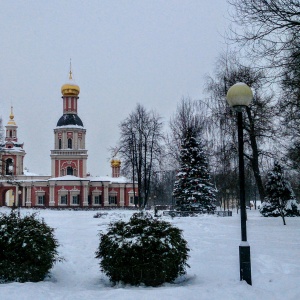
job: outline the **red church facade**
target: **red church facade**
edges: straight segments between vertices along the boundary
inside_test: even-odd
[[[115,158],[111,160],[112,174],[111,178],[107,176],[99,177],[89,176],[87,172],[87,163],[88,155],[85,147],[86,131],[80,118],[77,112],[80,89],[74,82],[72,78],[72,73],[70,70],[69,82],[63,85],[61,89],[63,102],[63,115],[58,121],[54,131],[54,148],[51,152],[51,176],[41,176],[31,175],[23,171],[23,162],[25,154],[23,147],[23,143],[18,142],[17,133],[17,126],[14,120],[13,112],[11,109],[10,119],[6,126],[5,141],[0,146],[0,152],[2,164],[1,168],[0,193],[0,206],[13,205],[24,207],[83,207],[88,208],[111,207],[123,207],[134,206],[134,198],[137,194],[137,190],[134,191],[132,181],[120,176],[121,161]],[[9,201],[8,190],[13,199]]]

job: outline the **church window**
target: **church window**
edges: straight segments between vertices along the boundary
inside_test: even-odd
[[[109,195],[109,204],[117,204],[117,196],[115,195]]]
[[[72,200],[72,204],[79,205],[79,195],[73,195]]]
[[[98,205],[102,203],[101,195],[95,195],[94,198],[94,204],[98,204]]]
[[[12,130],[10,130],[9,133],[10,139],[12,136]]]
[[[61,198],[61,204],[65,204],[66,206],[67,202],[67,195],[62,195]]]
[[[67,175],[73,175],[73,168],[71,167],[67,167]]]
[[[71,98],[72,97],[68,98],[68,107],[70,110],[71,106]]]
[[[72,149],[72,140],[70,137],[68,140],[68,148],[71,149]]]
[[[44,195],[40,195],[39,197],[38,195],[38,204],[40,205],[44,205],[45,203],[44,202],[45,196]]]
[[[13,173],[13,162],[11,158],[8,158],[6,161],[6,175],[12,175]]]
[[[130,196],[130,204],[135,204],[134,201],[134,196]]]
[[[62,149],[62,141],[63,140],[59,139],[59,149]]]

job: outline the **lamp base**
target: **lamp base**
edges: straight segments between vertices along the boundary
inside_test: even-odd
[[[241,281],[244,280],[250,285],[252,285],[251,272],[250,250],[250,247],[248,243],[249,242],[242,242],[239,247],[239,251],[240,269],[240,279]]]

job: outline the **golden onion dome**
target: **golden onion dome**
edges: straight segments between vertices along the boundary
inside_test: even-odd
[[[120,167],[121,165],[121,161],[119,159],[115,158],[114,157],[111,161],[111,167]]]
[[[75,84],[72,78],[72,72],[70,69],[69,78],[69,82],[68,82],[61,87],[61,92],[63,96],[78,96],[80,92],[80,90],[79,86]]]

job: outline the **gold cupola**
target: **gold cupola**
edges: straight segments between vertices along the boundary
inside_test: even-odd
[[[68,82],[61,87],[61,92],[63,96],[78,96],[80,92],[80,90],[79,86],[75,84],[72,77],[72,72],[70,68],[69,77],[69,82]]]
[[[121,161],[119,159],[115,158],[114,157],[111,161],[111,167],[120,167],[121,165]]]
[[[9,121],[8,121],[7,125],[16,126],[16,124],[14,120],[13,108],[11,105],[11,112],[9,117]]]

